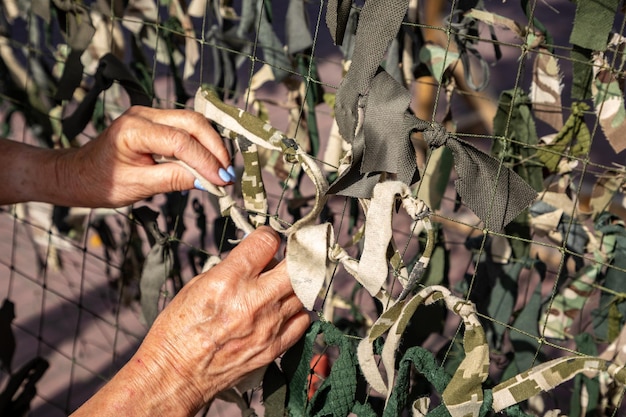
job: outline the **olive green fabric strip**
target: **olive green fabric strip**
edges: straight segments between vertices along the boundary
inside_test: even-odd
[[[609,34],[612,28],[619,2],[619,0],[577,0],[577,5],[573,28],[570,37],[570,42],[581,47],[595,51],[605,51],[607,46]]]
[[[593,71],[591,59],[591,50],[574,45],[571,51],[570,56],[572,63],[572,70],[573,78],[571,86],[571,95],[573,100],[581,101],[591,98],[591,86],[593,74]]]

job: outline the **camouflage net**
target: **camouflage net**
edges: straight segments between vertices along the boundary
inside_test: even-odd
[[[208,192],[173,193],[118,210],[63,208],[31,203],[2,208],[0,224],[7,233],[0,260],[1,332],[0,414],[64,415],[72,411],[123,363],[162,308],[191,277],[217,264],[246,232],[267,223],[285,236],[285,255],[295,292],[316,318],[302,340],[260,376],[218,396],[250,416],[262,409],[265,416],[428,415],[483,416],[501,412],[510,415],[620,415],[626,378],[626,244],[624,186],[626,171],[616,156],[626,148],[624,90],[624,13],[617,0],[562,2],[520,0],[516,2],[386,0],[272,3],[268,0],[150,0],[38,1],[4,0],[0,20],[0,109],[4,137],[56,148],[78,146],[94,137],[130,105],[192,108],[208,117],[230,145],[240,181],[230,190],[198,178]],[[109,339],[97,353],[108,358],[94,370],[92,353],[80,332],[82,316],[92,317],[91,328],[106,328]],[[45,329],[52,324],[45,306],[57,299],[67,314],[70,351]],[[48,387],[53,376],[70,375],[60,393]],[[65,288],[54,281],[65,275],[77,277]],[[222,415],[216,401],[203,414]],[[19,260],[26,250],[37,262]],[[89,283],[91,274],[107,285]]]

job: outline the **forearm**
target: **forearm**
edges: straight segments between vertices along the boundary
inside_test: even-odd
[[[40,148],[5,139],[0,139],[0,185],[0,205],[29,201],[38,201],[62,205],[68,205],[72,202],[70,185],[67,176],[63,171],[60,161],[74,150],[56,150]]]
[[[130,361],[99,391],[70,416],[73,417],[85,417],[89,416],[108,417],[132,416],[137,417],[156,417],[163,416],[174,417],[195,415],[202,404],[195,399],[195,403],[191,405],[191,401],[190,383],[174,370],[167,371],[156,365],[152,359],[144,355],[140,349]]]

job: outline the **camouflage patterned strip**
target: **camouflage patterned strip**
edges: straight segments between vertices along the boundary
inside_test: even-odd
[[[597,180],[593,187],[589,204],[594,218],[601,214],[601,213],[610,209],[610,204],[617,193],[621,192],[626,182],[626,173],[623,169],[607,170],[601,175],[599,175]]]
[[[613,73],[612,67],[605,56],[603,52],[596,52],[593,56],[593,73],[592,94],[594,103],[594,107],[603,131],[615,152],[618,153],[626,149],[626,137],[623,133],[626,123],[626,110],[624,104],[624,99],[622,89],[618,80]],[[614,34],[608,45],[619,51],[626,43],[626,39],[618,34]]]
[[[237,141],[244,163],[244,170],[241,179],[242,194],[244,201],[244,208],[248,211],[252,224],[256,227],[265,224],[267,219],[268,207],[267,197],[262,178],[257,146],[246,139],[240,137]]]
[[[464,347],[466,356],[443,394],[443,399],[452,417],[469,416],[478,416],[483,399],[482,384],[486,380],[489,363],[488,345],[473,304],[455,296],[447,288],[440,286],[431,286],[423,289],[408,301],[396,303],[383,313],[370,330],[367,336],[359,344],[357,351],[362,371],[368,382],[374,389],[389,397],[395,378],[395,353],[403,333],[410,319],[419,305],[423,304],[427,305],[440,300],[444,301],[448,309],[461,317],[465,325]],[[388,382],[385,383],[376,363],[373,352],[373,342],[388,331],[389,333],[383,348],[382,359]]]
[[[208,118],[221,127],[237,134],[245,137],[258,146],[279,151],[284,148],[283,139],[288,139],[283,134],[269,124],[259,118],[236,107],[227,104],[222,101],[212,89],[200,87],[196,94],[196,100],[194,106],[195,110],[203,114]]]
[[[157,155],[153,155],[153,159],[158,163],[175,163],[185,168],[194,175],[194,176],[208,192],[218,197],[218,201],[221,213],[223,216],[227,215],[231,217],[236,226],[246,234],[251,233],[255,228],[248,222],[247,217],[236,205],[231,195],[227,193],[224,187],[214,185],[205,178],[193,168],[184,162],[177,159]]]
[[[530,96],[533,112],[536,118],[544,122],[557,131],[561,130],[563,126],[561,95],[563,88],[563,78],[557,58],[544,48],[540,48],[533,65],[533,78],[530,89]]]
[[[262,148],[280,151],[288,163],[299,163],[304,171],[314,184],[316,191],[314,206],[309,212],[294,224],[286,227],[274,218],[270,218],[270,225],[278,231],[286,235],[294,232],[299,228],[313,223],[317,218],[327,199],[326,192],[328,185],[323,173],[312,157],[307,154],[294,140],[289,138],[269,124],[259,118],[236,107],[225,103],[209,88],[200,87],[196,93],[194,106],[195,110],[201,113],[206,117],[216,123],[222,135],[234,139],[239,136],[244,137],[252,143]],[[257,184],[259,188],[263,182],[258,170]],[[253,172],[253,168],[249,167],[249,172]]]
[[[548,391],[560,384],[569,380],[581,372],[607,372],[611,378],[623,385],[626,381],[626,371],[623,366],[619,366],[598,358],[588,357],[563,357],[538,365],[527,371],[519,374],[512,378],[499,384],[493,388],[493,409],[497,412],[527,399],[544,391]]]
[[[554,298],[548,309],[544,311],[540,319],[540,323],[545,323],[545,328],[543,334],[544,337],[559,339],[563,339],[571,337],[573,333],[571,327],[575,319],[581,315],[583,307],[588,303],[588,300],[594,290],[593,284],[596,280],[602,268],[602,264],[594,263],[584,267],[579,271],[573,281],[569,284],[558,294]]]
[[[426,64],[436,80],[441,83],[444,75],[447,69],[456,62],[459,60],[459,54],[451,51],[447,48],[444,48],[438,45],[432,44],[425,44],[421,49],[419,55],[420,61],[426,63]]]

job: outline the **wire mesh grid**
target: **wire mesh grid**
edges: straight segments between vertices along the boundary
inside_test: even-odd
[[[439,242],[423,284],[443,284],[461,297],[473,301],[489,338],[491,361],[488,380],[490,385],[554,358],[575,355],[601,355],[620,336],[624,321],[623,201],[624,172],[619,155],[621,121],[614,117],[604,124],[608,109],[623,118],[623,40],[602,50],[604,63],[590,62],[598,53],[572,44],[572,25],[579,17],[576,4],[561,1],[479,2],[452,2],[421,3],[416,11],[410,8],[401,28],[398,50],[412,55],[410,68],[400,59],[401,74],[412,95],[412,109],[419,118],[441,123],[517,172],[538,190],[541,202],[503,231],[485,230],[482,221],[463,205],[454,189],[455,172],[446,176],[445,158],[436,160],[418,137],[413,138],[423,179],[412,187],[416,196],[428,195]],[[202,84],[212,84],[227,101],[262,117],[301,142],[332,180],[337,174],[337,160],[330,162],[334,96],[347,69],[346,51],[334,46],[325,22],[327,2],[213,1],[97,1],[51,3],[49,21],[32,2],[4,1],[0,38],[0,101],[6,137],[42,146],[74,146],[89,140],[130,105],[118,83],[102,94],[85,131],[70,141],[60,133],[60,122],[70,115],[93,86],[93,76],[101,56],[110,51],[126,64],[149,92],[156,108],[191,107],[191,94]],[[148,330],[142,321],[138,279],[149,244],[130,208],[86,210],[29,203],[1,208],[0,293],[3,299],[3,390],[19,368],[40,356],[50,364],[39,380],[29,416],[67,415],[85,401],[128,360]],[[161,308],[200,270],[207,256],[228,253],[228,238],[239,236],[206,193],[195,190],[136,203],[160,212],[160,224],[176,245],[178,263],[175,274],[162,289]],[[382,308],[339,266],[333,274],[333,290],[322,293],[315,310],[359,341]],[[261,215],[291,224],[311,207],[315,187],[275,155],[266,154],[263,176],[270,208]],[[415,318],[402,343],[427,347],[452,374],[462,355],[460,318],[430,307]],[[355,199],[336,196],[329,201],[323,220],[333,222],[338,241],[357,259],[364,249],[358,238],[366,221]],[[96,30],[83,49],[82,81],[73,95],[60,101],[54,90],[80,41],[72,39],[71,16],[87,17]],[[415,265],[425,245],[410,217],[398,212],[392,225],[400,256],[409,267]],[[578,378],[525,403],[525,409],[540,415],[555,408],[576,413],[569,399],[583,396]],[[288,5],[303,3],[311,44],[294,54],[285,47],[298,31],[288,27]],[[602,415],[618,415],[624,388],[611,386],[592,397],[590,409]],[[581,99],[573,89],[585,67],[595,90]],[[541,56],[559,59],[553,78],[536,69]],[[609,32],[623,35],[626,19],[616,5]],[[539,103],[537,92],[546,85],[563,96]],[[385,284],[391,294],[401,292],[394,271]],[[541,111],[560,116],[560,128],[533,112]],[[208,415],[231,414],[234,410],[214,403]],[[463,21],[469,5],[489,13]],[[243,167],[242,155],[231,145],[235,166]],[[336,361],[338,353],[318,346],[322,355]],[[421,186],[443,181],[429,194]],[[378,393],[366,391],[376,410]],[[310,362],[322,379],[328,374]],[[607,72],[604,78],[592,71],[595,67]],[[494,16],[511,19],[489,23]],[[351,9],[359,11],[364,4],[356,2]],[[232,189],[241,201],[241,189]],[[12,337],[18,349],[11,353]],[[472,88],[484,82],[485,89]]]

